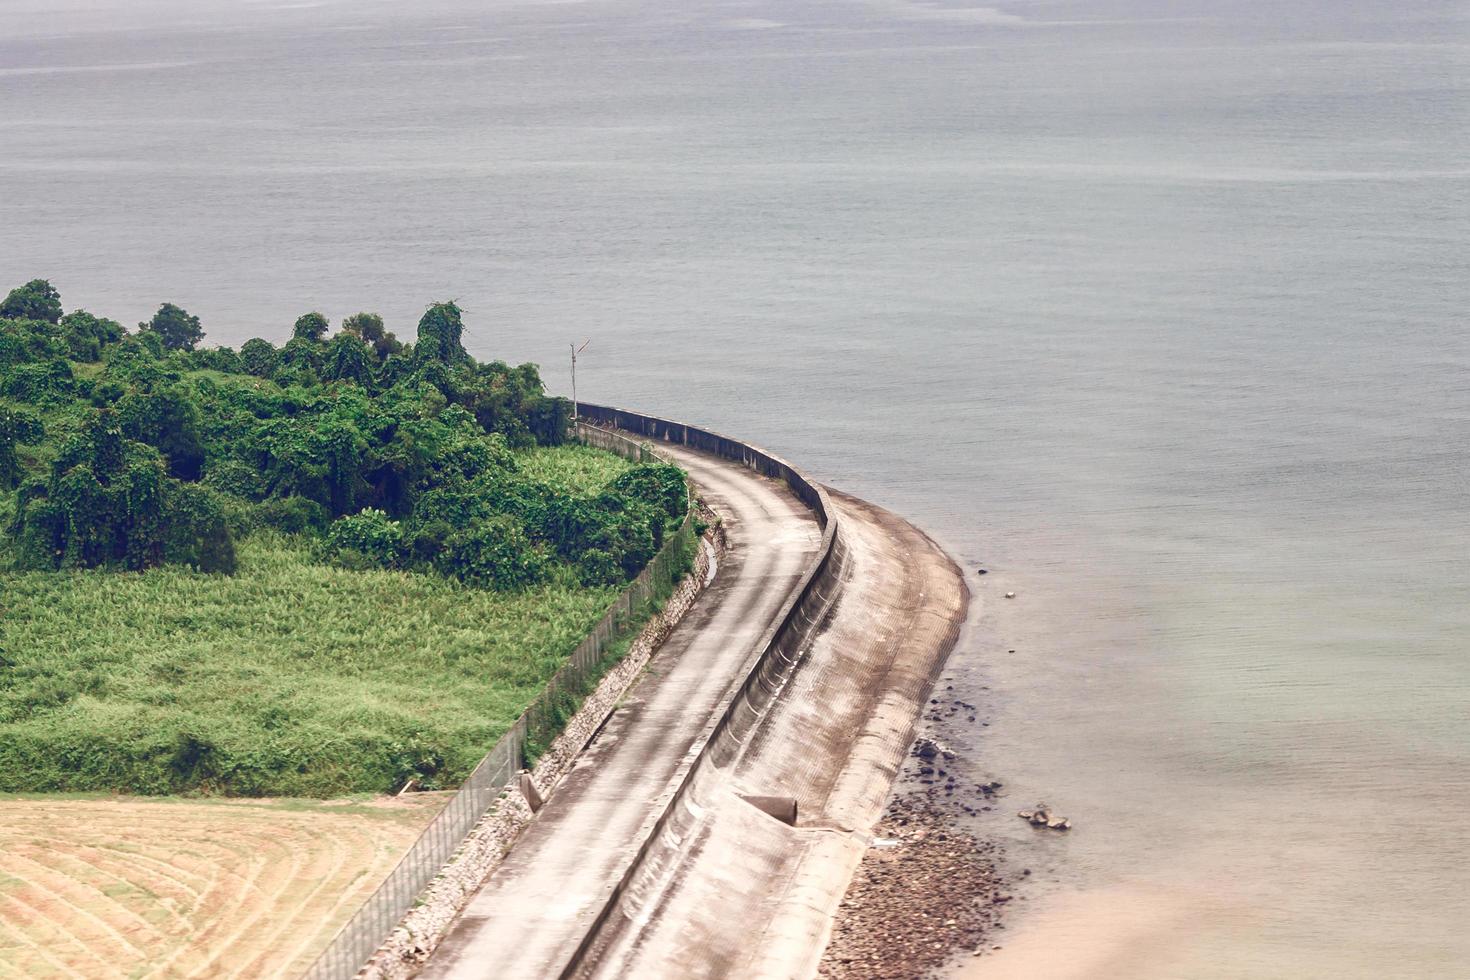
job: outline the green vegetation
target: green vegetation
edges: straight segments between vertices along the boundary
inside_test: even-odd
[[[19,315],[0,320],[0,489],[17,489],[7,531],[16,570],[95,568],[139,570],[172,563],[224,574],[236,569],[236,539],[260,527],[316,535],[325,557],[345,567],[431,571],[482,586],[512,590],[554,580],[565,565],[586,585],[610,585],[636,575],[683,515],[683,476],[671,466],[644,466],[606,482],[593,497],[567,493],[579,472],[549,470],[555,484],[522,470],[514,450],[562,444],[568,423],[566,399],[547,397],[534,365],[478,364],[463,349],[461,311],[452,303],[435,304],[422,316],[415,345],[401,345],[372,313],[349,317],[350,328],[328,339],[329,323],[320,312],[301,315],[283,348],[255,338],[238,351],[197,349],[203,334],[198,318],[168,302],[133,334],[81,310],[63,317],[60,298],[50,284],[39,280],[13,290],[0,307]]]
[[[686,486],[682,472],[564,443],[568,405],[545,394],[534,365],[478,364],[463,348],[461,312],[450,302],[429,307],[412,346],[399,342],[374,313],[354,314],[335,336],[319,312],[300,316],[282,348],[256,338],[239,349],[202,349],[200,319],[167,302],[135,332],[81,310],[65,315],[57,291],[40,279],[10,292],[0,311],[0,791],[110,791],[322,796],[389,790],[411,776],[429,787],[452,786],[466,775],[684,517]]]
[[[7,684],[0,685],[0,791],[117,790],[152,794],[189,791],[311,796],[388,791],[412,776],[431,787],[455,786],[528,704],[620,590],[560,583],[509,593],[471,588],[436,575],[336,569],[313,559],[302,538],[261,531],[244,539],[237,574],[225,578],[171,565],[136,575],[94,570],[6,575],[0,606],[0,641]]]

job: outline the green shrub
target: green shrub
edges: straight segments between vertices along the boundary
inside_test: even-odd
[[[623,498],[629,498],[647,503],[659,511],[666,522],[676,524],[683,520],[687,507],[687,483],[684,473],[676,467],[665,464],[642,464],[632,468],[615,478],[608,486],[608,492]]]
[[[339,565],[351,568],[394,568],[400,565],[404,556],[404,540],[401,525],[382,511],[369,508],[357,514],[340,518],[329,525],[325,546],[326,554]]]
[[[86,311],[78,310],[64,316],[60,319],[61,335],[72,359],[85,362],[94,362],[100,360],[104,348],[119,341],[125,332],[122,325],[112,320],[96,317]]]
[[[169,480],[164,489],[164,561],[186,565],[205,573],[234,574],[237,566],[235,545],[227,523],[225,504],[216,493],[206,487]]]
[[[321,531],[330,523],[330,514],[322,504],[298,496],[268,499],[255,506],[256,526],[275,530],[289,534],[297,534],[309,531]]]
[[[275,371],[279,362],[278,354],[274,346],[261,338],[252,338],[244,343],[240,350],[240,358],[243,369],[250,374],[261,378],[270,377]]]
[[[39,416],[31,409],[18,405],[0,402],[0,489],[10,489],[16,486],[22,475],[17,449],[18,445],[38,442],[44,437],[44,426]]]
[[[499,517],[479,522],[467,530],[456,533],[446,543],[436,562],[437,567],[469,584],[501,591],[513,591],[545,580],[549,570],[545,555],[533,545],[519,524],[509,518]]]
[[[579,579],[584,585],[601,586],[619,585],[624,581],[624,572],[622,567],[614,556],[606,551],[594,548],[585,551],[577,561]]]
[[[191,365],[194,369],[215,371],[228,374],[236,374],[244,372],[244,363],[240,355],[228,347],[220,346],[205,350],[197,350],[192,353]]]
[[[69,363],[61,358],[47,362],[16,365],[0,378],[0,394],[24,402],[36,405],[51,405],[70,399],[75,393],[74,375]]]

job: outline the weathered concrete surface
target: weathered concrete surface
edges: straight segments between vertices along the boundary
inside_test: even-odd
[[[428,978],[554,977],[569,960],[688,769],[732,687],[744,678],[758,644],[815,554],[821,536],[811,513],[781,485],[736,464],[665,444],[659,448],[688,470],[707,501],[723,516],[730,548],[714,583],[666,641],[623,709],[618,711],[467,907],[421,975]]]
[[[814,974],[835,911],[881,814],[884,799],[912,738],[914,723],[964,619],[969,596],[958,569],[931,540],[894,514],[833,491],[844,552],[838,605],[808,645],[796,670],[731,763],[697,770],[684,823],[650,852],[576,973],[580,977],[808,977]],[[793,797],[799,813],[796,827],[787,826],[740,798],[748,795]]]
[[[509,793],[475,826],[462,846],[359,975],[358,980],[404,980],[417,975],[478,889],[513,846],[534,816],[522,793]],[[543,800],[552,795],[563,777],[574,768],[583,750],[613,714],[649,662],[713,579],[719,553],[724,550],[723,534],[713,529],[704,538],[690,574],[678,585],[658,613],[649,619],[623,656],[605,674],[550,746],[538,757],[532,772],[521,777],[537,787]]]

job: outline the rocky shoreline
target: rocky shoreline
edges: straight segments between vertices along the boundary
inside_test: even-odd
[[[992,948],[1007,903],[1013,899],[1000,866],[1001,849],[993,842],[982,841],[954,826],[956,804],[933,787],[896,797],[878,827],[874,843],[858,869],[841,906],[817,975],[838,980],[899,979],[935,975],[960,952],[978,955]]]
[[[1006,908],[1014,898],[1002,848],[995,842],[981,839],[963,828],[965,818],[995,807],[999,782],[964,782],[955,770],[955,755],[930,738],[919,738],[900,776],[900,783],[873,835],[872,843],[857,870],[835,918],[832,933],[817,974],[833,980],[895,980],[938,975],[959,955],[979,955],[996,948]],[[926,720],[938,720],[940,699],[934,700]],[[953,713],[974,708],[955,701]]]

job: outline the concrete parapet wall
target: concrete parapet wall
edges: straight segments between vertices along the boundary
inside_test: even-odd
[[[754,446],[701,428],[627,410],[587,404],[579,405],[580,420],[597,426],[618,428],[654,439],[683,445],[742,464],[766,476],[785,481],[792,490],[816,515],[819,523],[825,530],[832,514],[832,506],[825,490],[808,479],[786,461]]]
[[[680,444],[735,461],[771,478],[781,480],[812,510],[824,532],[817,552],[771,628],[761,639],[739,686],[733,689],[722,711],[708,728],[699,749],[687,762],[683,778],[618,885],[612,890],[579,948],[560,973],[563,978],[589,975],[600,953],[625,924],[656,903],[677,862],[680,844],[692,840],[703,811],[699,801],[725,782],[759,724],[804,657],[809,640],[831,614],[840,590],[846,553],[834,507],[826,490],[782,459],[743,442],[696,427],[625,410],[585,404],[580,407],[581,423],[620,429],[654,439]]]

